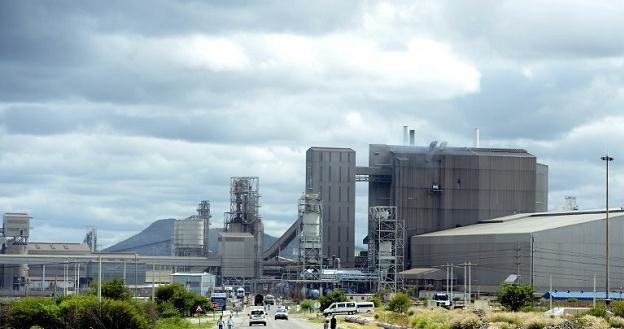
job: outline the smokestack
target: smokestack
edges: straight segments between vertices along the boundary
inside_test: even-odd
[[[474,131],[474,143],[473,145],[475,148],[479,148],[480,146],[480,132],[479,128],[475,128]]]
[[[415,142],[415,130],[409,130],[409,133],[410,145],[413,146]]]
[[[403,145],[407,145],[408,143],[408,127],[409,126],[405,125],[403,127]]]

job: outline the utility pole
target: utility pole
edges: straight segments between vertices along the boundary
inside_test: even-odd
[[[552,310],[552,292],[553,294],[552,285],[552,274],[549,274],[549,309]]]
[[[471,303],[472,289],[471,283],[472,281],[471,274],[471,270],[472,266],[476,266],[476,264],[474,264],[469,261],[459,265],[460,266],[464,268],[464,305],[468,305],[470,301]]]
[[[101,255],[99,255],[98,262],[99,262],[98,269],[98,301],[101,306],[102,298],[102,290],[101,292],[102,286],[102,260]]]
[[[606,232],[605,241],[605,284],[606,296],[605,303],[608,308],[610,303],[609,292],[609,163],[615,159],[607,154],[600,159],[606,162],[606,204],[605,229],[606,227],[605,234]]]
[[[516,271],[517,279],[517,283],[520,283],[520,252],[519,243],[520,242],[516,241],[516,265],[517,269]]]

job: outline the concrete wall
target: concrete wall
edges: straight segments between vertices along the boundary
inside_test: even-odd
[[[314,147],[309,149],[306,154],[306,192],[319,193],[321,197],[323,210],[323,240],[324,248],[321,255],[325,258],[335,256],[340,258],[343,266],[349,267],[354,265],[355,215],[355,151],[347,148],[318,148]]]

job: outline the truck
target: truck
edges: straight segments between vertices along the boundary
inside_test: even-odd
[[[448,294],[444,293],[436,293],[433,297],[433,301],[434,301],[436,306],[441,307],[443,307],[449,309],[452,307],[452,301]]]

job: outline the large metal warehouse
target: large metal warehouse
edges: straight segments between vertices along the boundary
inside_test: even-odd
[[[495,292],[501,283],[514,274],[518,274],[518,281],[524,283],[532,283],[537,291],[547,291],[551,275],[554,290],[592,291],[596,275],[597,291],[605,291],[605,210],[601,211],[586,211],[521,214],[481,221],[477,224],[430,233],[411,237],[412,268],[446,268],[442,265],[454,264],[454,281],[461,288],[464,282],[462,264],[466,263],[477,264],[472,269],[472,291]],[[610,210],[609,223],[609,280],[610,291],[622,291],[624,286],[624,210]]]

